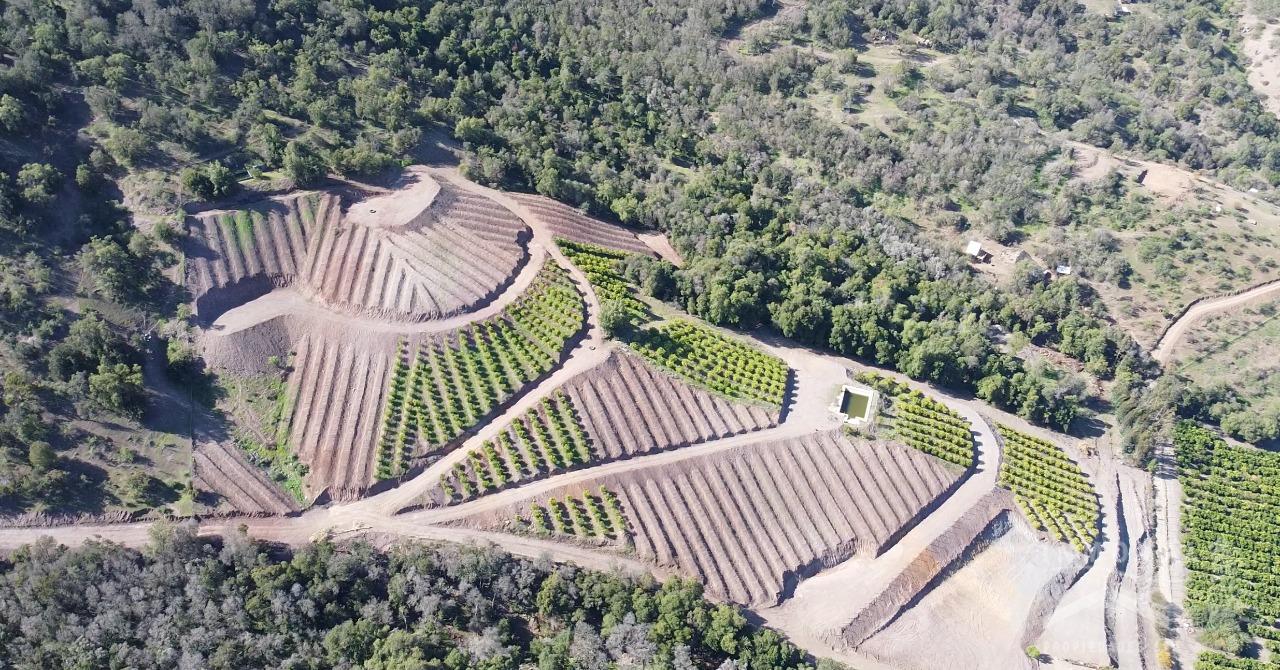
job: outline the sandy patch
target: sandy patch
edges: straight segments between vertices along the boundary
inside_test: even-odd
[[[636,235],[640,240],[663,259],[679,267],[683,265],[683,260],[671,244],[667,236],[661,233],[642,233]]]
[[[408,167],[393,190],[354,203],[348,208],[345,218],[350,225],[387,228],[405,227],[432,204],[440,191],[440,184],[429,174],[427,169],[421,166]]]

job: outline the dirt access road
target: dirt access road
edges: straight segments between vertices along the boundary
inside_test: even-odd
[[[1174,352],[1192,326],[1202,319],[1214,313],[1241,306],[1252,301],[1280,295],[1280,279],[1262,284],[1239,294],[1203,299],[1195,303],[1188,309],[1163,333],[1153,350],[1152,357],[1163,365],[1168,365]]]

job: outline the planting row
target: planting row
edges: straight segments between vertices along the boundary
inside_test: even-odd
[[[1079,551],[1086,552],[1096,538],[1100,508],[1095,490],[1084,473],[1061,449],[1051,443],[1016,431],[1000,424],[998,429],[1005,443],[1004,458],[999,474],[999,484],[1014,493],[1017,504],[1026,517],[1041,531],[1047,531],[1060,541],[1069,542]]]
[[[597,456],[569,397],[561,390],[552,397],[543,399],[538,407],[531,409],[495,438],[468,453],[465,462],[456,464],[451,472],[441,476],[440,487],[446,504],[471,499],[513,483],[534,479],[569,468],[593,462]]]
[[[572,338],[581,331],[584,325],[583,301],[565,272],[554,265],[544,268],[526,294],[501,315],[469,327],[441,341],[426,341],[412,353],[403,345],[393,369],[380,439],[378,474],[381,479],[401,475],[415,452],[427,452],[446,446],[475,425],[501,403],[525,385],[550,371],[561,359]]]
[[[907,444],[928,454],[967,469],[976,465],[976,451],[970,424],[956,412],[940,402],[891,378],[871,372],[864,372],[856,376],[859,381],[875,388],[890,400],[891,417],[888,423],[894,433]]]
[[[675,320],[638,331],[630,347],[648,361],[693,383],[729,398],[778,406],[783,405],[789,369],[781,359],[706,327],[683,320]]]
[[[531,504],[527,515],[520,518],[521,525],[540,535],[570,536],[582,539],[591,539],[624,542],[629,538],[629,528],[624,511],[617,495],[602,485],[596,494],[586,490],[577,496],[569,496],[561,500],[551,497],[545,505]]]
[[[621,265],[629,253],[590,244],[576,242],[563,238],[556,238],[556,243],[568,258],[587,275],[589,281],[602,301],[609,300],[616,301],[623,305],[634,323],[650,320],[651,315],[647,306],[635,296],[634,287],[623,277]]]

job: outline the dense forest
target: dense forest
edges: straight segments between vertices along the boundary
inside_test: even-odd
[[[491,550],[455,546],[399,545],[385,554],[367,545],[310,544],[289,555],[237,535],[216,544],[196,538],[188,526],[158,528],[150,547],[141,552],[111,544],[92,543],[74,550],[44,542],[26,547],[0,563],[0,665],[14,669],[179,668],[226,670],[239,668],[407,670],[507,670],[535,666],[541,670],[604,670],[614,668],[812,670],[798,649],[772,631],[751,627],[736,606],[708,604],[697,582],[675,579],[659,585],[650,581],[520,559]],[[842,666],[826,660],[818,666],[835,670]]]
[[[1067,429],[1089,401],[1120,407],[1130,450],[1140,459],[1174,415],[1249,416],[1248,404],[1198,393],[1176,380],[1150,385],[1158,370],[1131,337],[1113,326],[1090,281],[1126,282],[1129,272],[1099,220],[1123,226],[1144,211],[1118,178],[1086,186],[1069,182],[1054,134],[1201,169],[1272,199],[1280,161],[1276,123],[1249,89],[1223,31],[1232,19],[1216,0],[1158,0],[1140,21],[1087,13],[1072,0],[1033,3],[812,0],[794,30],[810,48],[778,50],[744,61],[723,53],[719,38],[780,9],[772,0],[553,1],[471,0],[452,2],[265,0],[11,0],[0,7],[0,366],[4,370],[0,428],[0,502],[7,508],[70,506],[69,490],[91,490],[141,506],[178,494],[171,483],[104,476],[61,455],[90,438],[77,422],[91,418],[136,425],[158,380],[197,383],[200,363],[187,344],[181,289],[173,283],[184,204],[224,198],[257,184],[313,184],[329,174],[374,175],[420,158],[422,148],[445,136],[462,143],[464,173],[483,183],[546,194],[620,222],[666,230],[687,261],[681,269],[652,262],[630,268],[647,290],[719,325],[775,328],[784,335],[901,370],[914,377],[970,392],[1040,423]],[[1058,227],[1063,257],[1080,267],[1079,275],[1045,284],[1030,267],[996,291],[885,203],[910,202],[921,215],[1008,240],[1035,226]],[[838,74],[861,67],[857,53],[873,35],[917,39],[961,60],[925,74],[907,62],[894,71],[892,96],[909,115],[886,129],[835,124],[805,100],[816,92],[831,91],[856,104],[859,91],[842,90]],[[1087,398],[1083,377],[1048,363],[1018,359],[1009,340],[1051,347],[1081,361],[1087,374],[1117,381],[1113,398]],[[105,444],[94,458],[101,465],[131,461],[129,451]],[[1260,440],[1280,433],[1280,421],[1248,428]]]

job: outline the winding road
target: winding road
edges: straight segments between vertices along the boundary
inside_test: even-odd
[[[1192,326],[1209,315],[1243,305],[1252,301],[1280,295],[1280,280],[1273,280],[1238,294],[1204,299],[1196,302],[1164,331],[1152,352],[1152,357],[1164,366],[1171,361],[1174,352]]]

